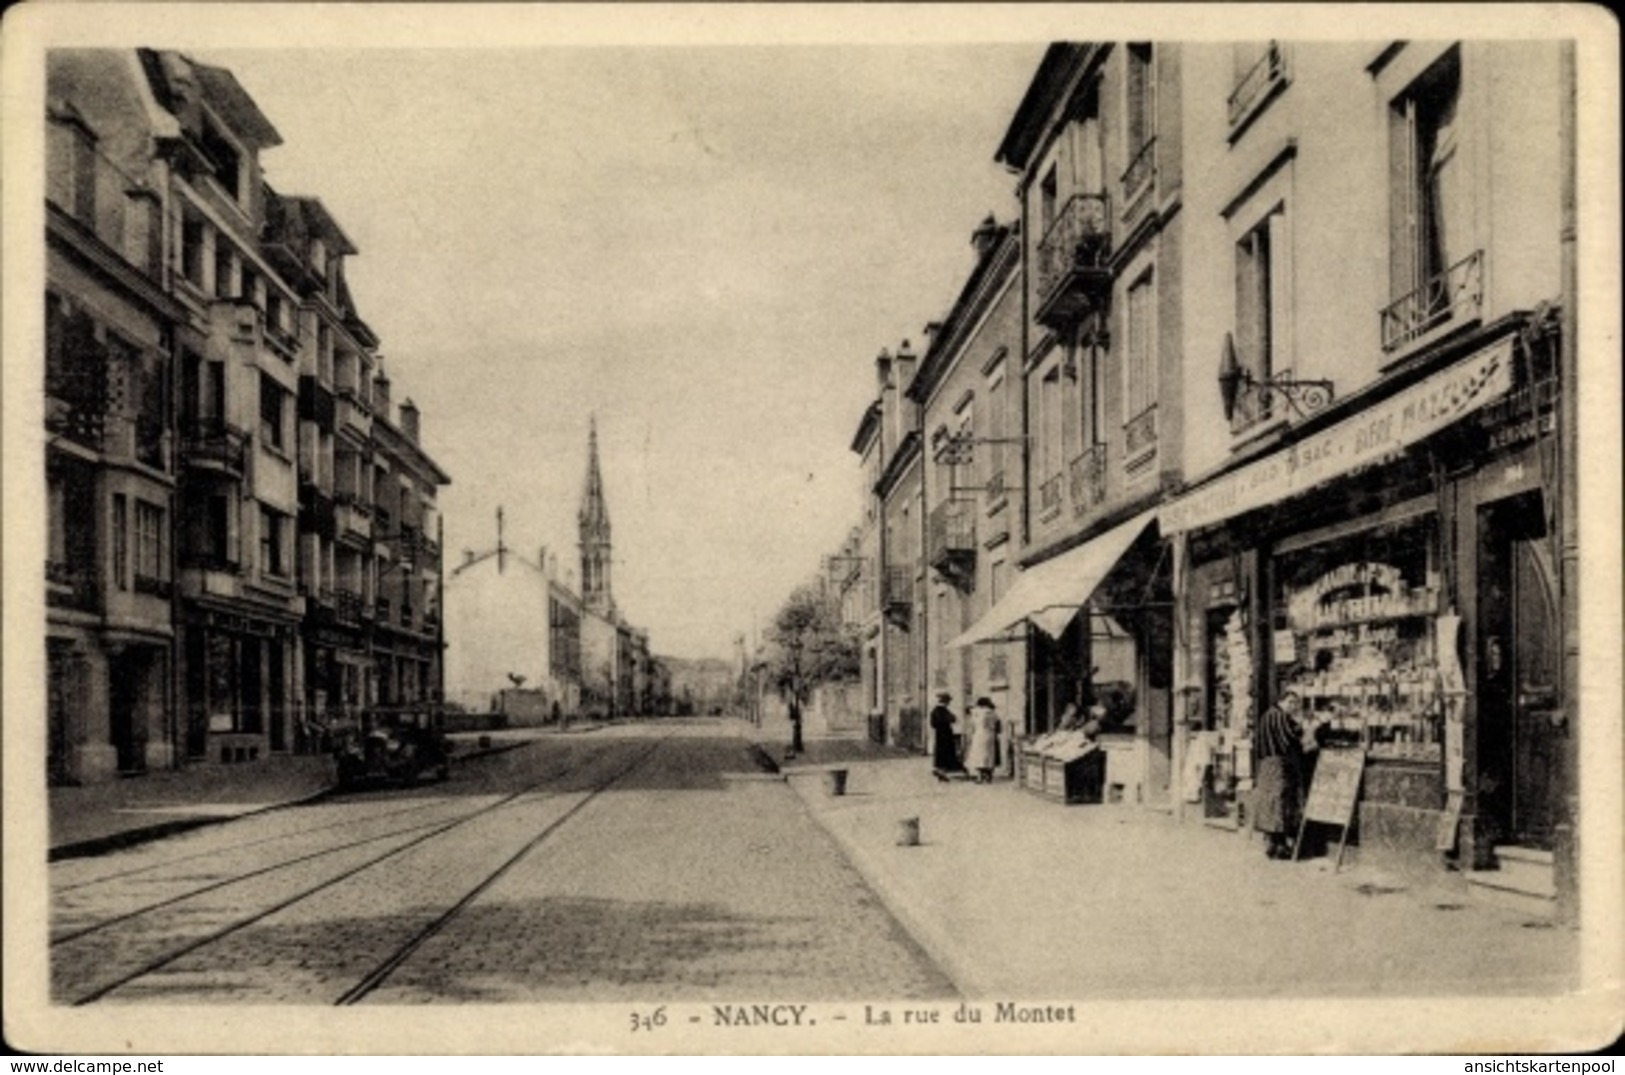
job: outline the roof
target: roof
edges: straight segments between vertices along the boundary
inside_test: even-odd
[[[1056,42],[1049,46],[1011,122],[995,156],[997,162],[1023,172],[1030,166],[1032,154],[1041,142],[1054,106],[1094,46],[1080,42]]]
[[[945,322],[933,336],[929,347],[905,393],[911,399],[924,404],[947,373],[950,360],[970,326],[974,324],[988,297],[988,284],[996,286],[1014,269],[1016,262],[1013,224],[996,224],[991,217],[977,230],[979,235],[985,232],[991,239],[963,286]]]
[[[276,192],[267,185],[267,214],[273,229],[285,237],[319,237],[337,254],[355,254],[359,252],[332,215],[318,198],[307,196],[285,195]]]
[[[861,455],[867,448],[879,428],[882,414],[882,407],[878,400],[869,405],[863,414],[851,445],[851,450]]]

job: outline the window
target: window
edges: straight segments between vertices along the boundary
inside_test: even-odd
[[[1148,43],[1130,43],[1126,49],[1126,106],[1125,125],[1126,157],[1130,162],[1123,179],[1124,191],[1131,193],[1137,190],[1150,175],[1150,145],[1155,136],[1155,92],[1152,45]]]
[[[1039,236],[1046,235],[1056,216],[1058,197],[1057,168],[1052,164],[1043,177],[1040,184],[1040,219]]]
[[[260,510],[260,569],[262,574],[284,579],[289,573],[284,536],[285,517],[280,513],[262,506]]]
[[[187,214],[182,219],[181,238],[179,252],[181,273],[188,282],[200,289],[205,288],[205,267],[206,225],[201,217]]]
[[[136,574],[139,579],[163,580],[167,575],[164,544],[164,509],[160,506],[137,499],[135,510],[136,532]]]
[[[1157,401],[1156,350],[1154,345],[1153,276],[1149,271],[1129,288],[1126,315],[1125,378],[1125,419],[1131,421],[1155,406]]]
[[[287,393],[274,379],[262,373],[260,397],[260,435],[262,443],[279,451],[285,450],[285,435],[284,430]]]
[[[240,201],[243,197],[241,178],[241,154],[227,136],[214,121],[205,117],[201,138],[202,148],[214,166],[214,177],[233,199]]]
[[[1287,370],[1291,364],[1291,246],[1284,206],[1277,205],[1242,237],[1236,247],[1236,328],[1234,338],[1238,365],[1260,381]],[[1270,416],[1269,399],[1259,392],[1238,393],[1231,428],[1241,430]]]
[[[1006,383],[1001,369],[988,384],[988,404],[985,410],[985,428],[983,454],[982,480],[989,503],[996,503],[1004,499],[1007,479],[1005,473],[1006,403],[1004,389]]]
[[[1227,100],[1228,122],[1237,133],[1270,100],[1278,87],[1284,85],[1286,76],[1284,52],[1278,42],[1272,41],[1235,42],[1232,47],[1233,69],[1232,91]]]
[[[120,590],[130,589],[129,568],[129,541],[127,499],[123,494],[114,494],[112,498],[112,573],[115,587]]]
[[[1472,234],[1470,180],[1463,158],[1460,115],[1461,69],[1459,49],[1450,49],[1392,104],[1390,120],[1392,192],[1392,277],[1395,300],[1383,313],[1383,343],[1386,349],[1397,347],[1463,311],[1476,313],[1482,297],[1482,265]]]
[[[321,238],[312,238],[309,247],[309,257],[312,268],[317,275],[325,278],[328,270],[328,255],[325,243]]]

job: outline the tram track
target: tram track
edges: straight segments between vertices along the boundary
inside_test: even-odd
[[[61,1002],[79,1006],[95,1002],[298,904],[356,878],[427,843],[524,801],[537,802],[537,791],[590,768],[615,749],[606,745],[561,771],[551,772],[496,801],[443,822],[409,827],[320,850],[221,880],[53,939],[53,959],[79,942],[94,942],[167,909],[178,910],[180,906],[203,895],[390,838],[408,836],[406,840],[312,884],[303,884],[287,895],[178,944],[167,944],[162,951],[95,984],[90,990],[77,989]],[[379,985],[422,944],[441,929],[509,869],[599,795],[640,765],[664,741],[659,739],[603,779],[594,779],[587,790],[562,791],[543,797],[549,801],[579,793],[580,799],[524,843],[522,847],[436,918],[406,940],[341,996],[338,1004],[354,1003]]]
[[[52,884],[53,897],[121,882],[128,883],[166,869],[197,864],[241,853],[247,849],[281,843],[292,843],[339,828],[356,828],[399,817],[446,807],[447,800],[438,798],[398,809],[378,812],[359,819],[347,818],[247,841],[220,846],[66,884]],[[50,945],[62,944],[120,921],[208,892],[358,846],[431,827],[440,822],[431,821],[303,853],[221,879],[82,927],[71,929],[51,938]],[[557,770],[545,773],[534,785],[567,778],[604,754],[610,748],[601,747]]]

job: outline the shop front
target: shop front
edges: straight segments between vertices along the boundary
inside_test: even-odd
[[[1224,827],[1246,827],[1252,780],[1252,740],[1257,714],[1291,688],[1318,729],[1322,758],[1336,754],[1360,772],[1358,801],[1344,832],[1362,854],[1408,870],[1486,870],[1513,847],[1550,851],[1569,774],[1558,661],[1561,638],[1552,516],[1558,501],[1550,356],[1534,337],[1507,332],[1398,392],[1165,506],[1163,528],[1174,536],[1182,581],[1178,662],[1183,723],[1180,795],[1184,813]]]
[[[195,605],[186,609],[182,622],[181,681],[184,699],[186,752],[191,759],[227,764],[253,762],[273,753],[291,750],[297,736],[295,715],[299,698],[297,669],[299,644],[296,622]]]
[[[1021,785],[1059,801],[1158,804],[1168,801],[1171,770],[1171,594],[1165,544],[1156,537],[1155,512],[1144,512],[1071,549],[1031,566],[981,619],[947,644],[951,647],[1025,645],[1025,712],[1006,715]],[[1093,723],[1086,743],[1077,734],[1089,721]]]

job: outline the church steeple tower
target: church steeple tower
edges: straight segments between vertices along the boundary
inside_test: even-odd
[[[600,469],[595,416],[590,415],[587,475],[578,520],[581,563],[582,600],[588,609],[601,614],[613,613],[614,603],[611,587],[611,528]]]

